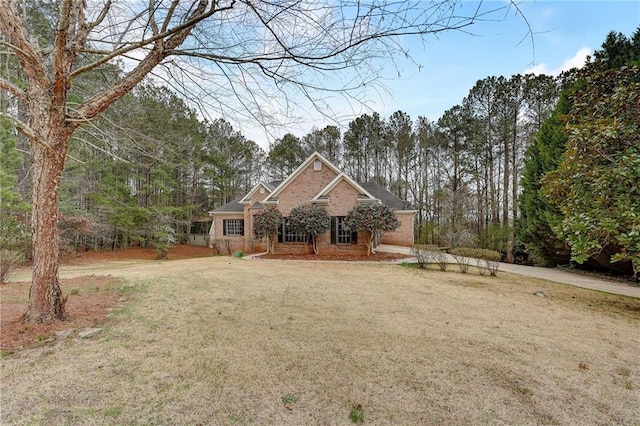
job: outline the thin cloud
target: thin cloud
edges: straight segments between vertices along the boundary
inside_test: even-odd
[[[584,47],[579,49],[574,56],[568,59],[564,60],[561,66],[556,68],[551,68],[548,64],[544,63],[537,64],[534,66],[525,70],[525,74],[531,73],[536,75],[543,74],[554,76],[558,76],[563,72],[575,68],[580,68],[584,66],[587,56],[592,55],[592,51],[589,47]]]

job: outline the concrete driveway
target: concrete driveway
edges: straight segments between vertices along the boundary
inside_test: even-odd
[[[580,274],[551,268],[546,268],[500,263],[500,271],[549,280],[557,282],[596,290],[614,294],[640,298],[640,286],[636,286],[629,284],[601,279]],[[377,246],[376,251],[411,255],[411,251],[409,247],[405,247],[388,245],[383,245]],[[450,262],[455,263],[455,260],[451,257]]]

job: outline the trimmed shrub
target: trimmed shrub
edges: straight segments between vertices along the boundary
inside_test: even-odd
[[[282,214],[274,206],[270,206],[264,209],[263,209],[254,215],[254,236],[259,239],[266,238],[267,244],[267,253],[275,253],[275,242],[277,239],[277,233],[282,221]]]

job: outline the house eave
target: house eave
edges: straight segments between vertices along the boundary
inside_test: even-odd
[[[321,161],[331,170],[337,175],[341,174],[340,169],[319,153],[316,151],[310,155],[307,159],[277,186],[274,190],[270,192],[269,197],[277,196],[298,176],[315,160],[317,159]],[[263,202],[268,200],[265,199]]]
[[[328,195],[340,182],[344,181],[346,182],[359,192],[358,197],[358,201],[363,200],[368,202],[371,201],[380,201],[374,197],[360,185],[355,181],[343,172],[341,172],[315,196],[312,200],[312,202],[323,199],[322,197],[328,196]]]

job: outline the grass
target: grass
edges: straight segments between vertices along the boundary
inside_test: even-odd
[[[478,275],[472,267],[468,274],[406,268],[390,265],[237,260],[215,257],[189,260],[139,263],[113,270],[101,265],[90,273],[118,276],[127,301],[96,339],[69,342],[50,347],[46,357],[39,348],[1,359],[2,377],[0,384],[1,424],[335,424],[512,424],[515,418],[521,424],[633,424],[637,421],[638,381],[638,328],[640,324],[640,301],[503,273],[496,277]],[[86,267],[62,269],[65,276],[88,273]],[[548,296],[543,299],[531,294],[540,289]],[[588,364],[589,369],[579,370],[579,363]]]
[[[106,417],[115,418],[119,417],[123,410],[124,409],[120,406],[116,406],[118,407],[110,407],[106,409],[105,408],[104,414]]]
[[[298,401],[298,397],[292,394],[287,394],[282,397],[282,400],[283,404],[289,405],[294,403]]]
[[[350,419],[352,423],[358,424],[362,424],[364,421],[364,414],[362,408],[362,406],[358,404],[353,406],[349,414],[349,419]]]

